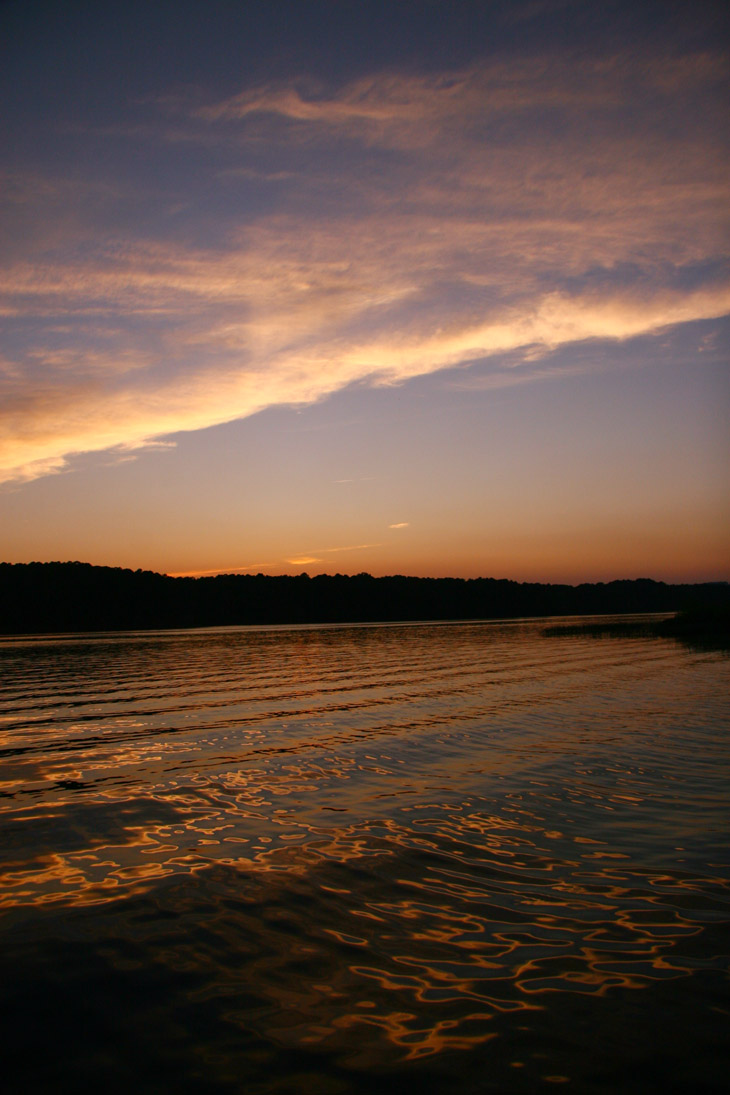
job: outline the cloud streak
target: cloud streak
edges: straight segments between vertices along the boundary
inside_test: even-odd
[[[424,77],[380,73],[335,90],[289,85],[253,88],[189,114],[189,143],[223,139],[234,151],[227,171],[211,160],[208,178],[222,190],[217,217],[221,246],[206,248],[164,237],[126,238],[115,232],[113,218],[101,242],[81,248],[60,247],[51,225],[45,252],[36,237],[32,256],[14,256],[0,273],[0,307],[9,337],[0,370],[0,480],[23,482],[68,468],[75,454],[109,450],[128,452],[170,436],[249,416],[270,406],[310,404],[354,383],[401,384],[414,377],[492,360],[492,374],[482,386],[512,384],[524,364],[585,340],[623,340],[730,313],[730,286],[721,231],[727,190],[723,151],[713,135],[711,102],[722,71],[717,57],[700,55],[677,64],[661,58],[637,68],[628,57],[575,65],[555,58]],[[279,180],[275,207],[243,217],[239,196],[266,177]],[[56,207],[72,189],[68,181],[49,181]],[[26,199],[43,210],[45,189],[36,180]],[[679,101],[683,104],[667,127],[667,110]]]

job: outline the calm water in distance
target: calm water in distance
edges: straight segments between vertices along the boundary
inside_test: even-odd
[[[403,1090],[434,1092],[712,1092],[725,1090],[730,1030],[729,654],[692,648],[669,638],[544,636],[545,621],[255,628],[0,639],[0,967],[7,1002],[3,1072],[13,1092],[364,1093]]]

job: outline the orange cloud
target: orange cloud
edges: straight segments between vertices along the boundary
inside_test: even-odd
[[[282,192],[279,209],[242,225],[231,219],[225,247],[206,249],[165,242],[113,240],[80,251],[14,258],[0,272],[1,314],[27,331],[26,340],[0,362],[0,480],[22,482],[66,469],[76,454],[107,450],[127,454],[171,435],[242,418],[274,405],[311,403],[356,382],[396,385],[417,376],[510,354],[481,386],[521,383],[520,364],[582,340],[630,338],[730,312],[730,288],[718,275],[726,197],[725,154],[710,125],[678,122],[665,141],[652,128],[680,94],[690,96],[717,81],[720,61],[701,54],[677,66],[661,58],[638,69],[628,57],[576,64],[549,58],[428,77],[378,74],[334,90],[284,86],[255,88],[197,111],[194,121],[209,135],[224,125],[246,146],[246,126],[256,118],[256,145],[288,150],[277,126],[282,122],[306,129],[312,150],[336,130],[366,151],[375,140],[401,150],[389,173],[373,176],[356,156],[339,167],[352,200],[324,205],[317,155],[280,174],[284,183],[296,174],[298,193]],[[63,201],[70,185],[34,183],[27,198],[41,209],[49,191]],[[554,128],[525,124],[533,107],[552,114]],[[498,118],[500,139],[490,139],[490,120]]]
[[[222,574],[239,574],[251,572],[257,572],[278,567],[279,563],[272,563],[259,563],[236,567],[224,567],[202,570],[194,570],[174,573],[170,572],[168,576],[173,577],[199,577],[212,576]]]

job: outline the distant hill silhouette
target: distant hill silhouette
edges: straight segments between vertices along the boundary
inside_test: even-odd
[[[307,576],[225,575],[198,578],[172,577],[148,571],[103,567],[80,562],[23,563],[0,563],[0,633],[19,634],[106,630],[174,628],[250,624],[506,618],[541,616],[674,611],[709,607],[730,597],[729,583],[673,585],[646,579],[567,585],[518,582],[488,578],[467,579],[394,576],[375,578],[368,574]]]

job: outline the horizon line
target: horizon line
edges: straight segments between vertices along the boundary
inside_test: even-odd
[[[220,577],[303,578],[310,580],[318,578],[339,578],[352,579],[363,576],[375,581],[397,578],[418,581],[457,581],[461,582],[480,581],[511,582],[518,585],[536,585],[577,587],[584,585],[607,585],[619,582],[649,582],[662,585],[730,585],[730,578],[717,578],[669,581],[642,575],[630,578],[620,577],[573,581],[545,580],[530,579],[524,580],[483,574],[471,577],[452,575],[421,575],[396,572],[385,575],[374,575],[364,570],[354,574],[321,572],[314,575],[305,570],[297,573],[285,572],[274,574],[265,574],[260,569],[264,564],[228,569],[224,568],[201,571],[173,572],[151,570],[139,567],[92,563],[81,560],[32,560],[28,562],[12,562],[0,560],[0,566],[78,566],[100,569],[127,571],[133,574],[148,574],[169,579]]]

